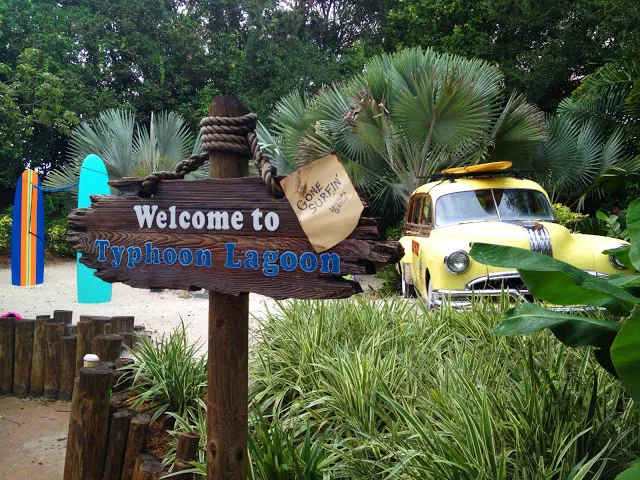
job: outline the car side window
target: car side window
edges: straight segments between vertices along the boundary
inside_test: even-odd
[[[408,223],[414,224],[418,224],[421,214],[423,203],[423,197],[415,197],[413,200],[413,205],[408,219]]]
[[[432,225],[432,219],[431,200],[429,196],[425,196],[424,199],[421,210],[420,221],[420,225]]]

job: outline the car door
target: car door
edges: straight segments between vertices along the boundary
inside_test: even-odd
[[[428,247],[428,241],[433,225],[433,211],[431,199],[428,194],[418,194],[413,197],[411,202],[406,221],[407,229],[413,237],[412,242],[412,260],[410,268],[410,272],[414,285],[419,292],[426,292],[426,282],[425,278],[426,260],[425,252]]]

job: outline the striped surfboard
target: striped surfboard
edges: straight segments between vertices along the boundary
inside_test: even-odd
[[[43,283],[44,275],[45,245],[44,209],[43,194],[40,188],[40,180],[38,174],[32,170],[25,170],[18,181],[14,199],[14,204],[12,220],[11,253],[12,284],[16,286],[31,286]]]

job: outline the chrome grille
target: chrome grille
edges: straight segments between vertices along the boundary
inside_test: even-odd
[[[528,232],[530,247],[531,250],[548,256],[552,256],[552,245],[550,235],[547,229],[541,223],[525,223],[521,226]]]

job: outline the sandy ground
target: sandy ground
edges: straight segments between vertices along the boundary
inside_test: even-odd
[[[204,291],[188,293],[183,291],[167,290],[157,293],[144,289],[133,288],[119,283],[113,284],[112,302],[97,304],[81,304],[77,303],[75,261],[65,261],[46,266],[44,284],[32,287],[16,287],[11,285],[11,274],[9,268],[0,268],[0,314],[9,311],[14,311],[27,318],[33,318],[37,315],[46,314],[52,315],[54,310],[73,310],[73,324],[78,320],[80,315],[102,315],[106,316],[125,315],[135,315],[135,325],[144,325],[148,331],[156,337],[169,332],[183,321],[188,325],[188,334],[191,341],[201,340],[206,343],[207,334],[208,300]],[[250,331],[255,332],[257,328],[256,318],[264,316],[266,306],[276,304],[272,299],[260,295],[250,294]]]
[[[23,399],[8,397],[0,397],[0,479],[23,480],[60,480],[63,476],[70,404],[66,402],[47,402],[43,400]]]

